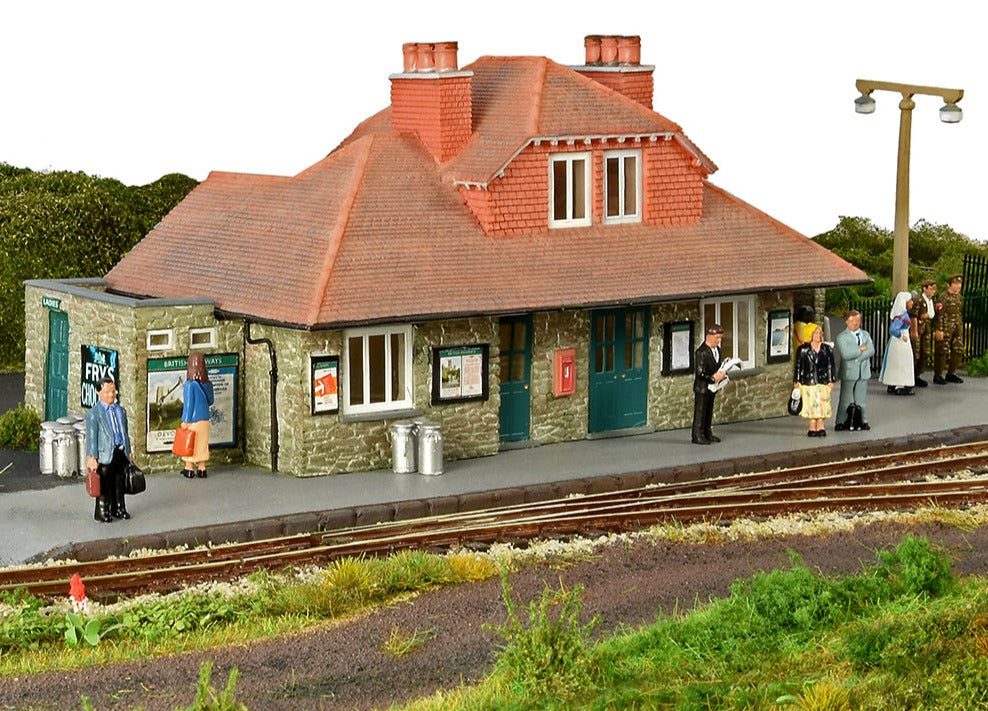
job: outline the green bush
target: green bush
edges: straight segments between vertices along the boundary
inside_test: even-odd
[[[41,417],[33,410],[22,405],[17,408],[8,411],[0,416],[0,448],[33,451],[37,451],[39,447]]]
[[[874,281],[868,284],[828,289],[826,295],[826,309],[830,312],[841,313],[849,302],[892,293],[893,231],[879,227],[866,218],[841,216],[833,229],[815,236],[813,240],[864,271]],[[962,271],[964,254],[975,254],[988,257],[988,244],[973,240],[947,226],[920,220],[909,230],[910,253],[907,282],[914,287],[927,279],[933,279],[943,285],[948,276]]]
[[[957,578],[951,573],[949,558],[933,549],[927,539],[907,534],[894,551],[880,551],[877,556],[881,562],[876,571],[877,575],[889,581],[894,592],[900,595],[937,597],[946,593],[954,586]]]
[[[538,600],[528,604],[528,625],[519,620],[516,604],[512,601],[507,571],[502,571],[503,599],[509,618],[503,626],[489,628],[506,640],[495,667],[506,679],[523,687],[532,697],[556,699],[569,697],[590,686],[590,648],[587,637],[601,619],[597,616],[584,626],[579,619],[583,604],[583,585],[568,590],[563,584],[557,591],[546,587]]]
[[[188,176],[170,174],[146,186],[132,187],[115,180],[62,171],[45,174],[0,163],[0,276],[0,371],[23,368],[24,348],[24,280],[47,278],[101,277],[158,223],[197,183]]]
[[[969,376],[976,376],[981,377],[988,376],[988,351],[979,358],[973,359],[968,363],[966,371]]]

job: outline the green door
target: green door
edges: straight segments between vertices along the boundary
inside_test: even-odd
[[[525,317],[501,318],[500,323],[500,441],[505,442],[527,440],[530,435],[530,380],[532,337],[531,317]]]
[[[49,339],[46,362],[45,401],[45,419],[51,421],[68,414],[68,404],[69,328],[67,312],[49,310]]]
[[[647,362],[649,321],[647,309],[623,309],[594,312],[591,317],[591,356],[589,386],[589,432],[597,432],[643,426],[647,423],[647,393],[648,381]]]

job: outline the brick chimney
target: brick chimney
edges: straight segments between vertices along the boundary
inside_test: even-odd
[[[589,35],[584,38],[585,54],[585,65],[570,67],[580,73],[652,109],[654,65],[640,65],[640,36]]]
[[[442,163],[455,156],[472,136],[472,102],[471,89],[472,71],[458,71],[456,42],[404,43],[403,48],[403,72],[390,76],[391,84],[392,126],[396,132],[414,133],[424,142],[438,162]]]

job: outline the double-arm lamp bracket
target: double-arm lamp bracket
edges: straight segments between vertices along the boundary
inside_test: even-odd
[[[877,90],[901,93],[900,110],[900,123],[896,190],[892,285],[894,294],[908,289],[909,188],[909,170],[912,110],[915,106],[913,95],[929,95],[942,97],[946,104],[940,109],[940,120],[946,123],[958,123],[962,117],[962,111],[957,105],[964,95],[964,90],[858,79],[855,86],[862,93],[855,101],[856,113],[869,114],[875,112],[875,101],[870,95]]]

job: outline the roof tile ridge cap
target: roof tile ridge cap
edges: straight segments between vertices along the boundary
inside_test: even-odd
[[[261,180],[272,181],[278,181],[291,180],[293,176],[279,175],[267,173],[262,173],[235,171],[211,170],[206,177],[200,184],[205,183],[211,179],[215,181],[248,180],[257,181]]]
[[[693,154],[701,164],[707,168],[708,174],[712,174],[718,171],[719,169],[715,162],[700,149],[698,145],[684,133],[680,127],[672,133],[679,142],[685,147],[687,151]]]
[[[538,129],[541,116],[541,107],[545,84],[549,59],[544,57],[540,57],[540,61],[537,67],[536,82],[535,81],[536,90],[533,95],[532,100],[533,105],[532,118],[529,128],[529,138],[538,135]]]
[[[610,98],[616,98],[624,104],[626,108],[630,109],[659,118],[663,123],[668,124],[669,132],[685,134],[681,125],[653,108],[646,106],[635,99],[594,79],[571,67],[548,59],[562,71],[576,78],[592,91]],[[595,69],[591,65],[590,70]]]
[[[358,193],[363,183],[373,146],[377,139],[373,137],[366,144],[358,162],[355,167],[355,177],[350,182],[350,188],[342,203],[338,214],[343,215],[345,219],[337,221],[336,228],[331,238],[323,264],[320,282],[314,291],[315,295],[309,309],[308,323],[316,323],[334,266],[337,259],[344,234],[349,223],[352,207]]]

